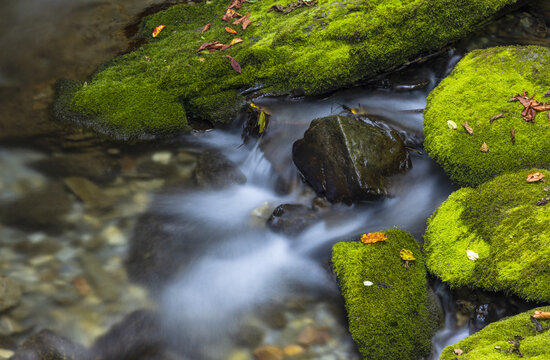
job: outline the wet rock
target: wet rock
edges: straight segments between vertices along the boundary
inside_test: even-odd
[[[137,166],[137,170],[138,174],[143,175],[149,176],[155,178],[169,178],[177,176],[177,169],[174,165],[169,162],[161,161],[156,161],[153,159],[146,159],[139,162]]]
[[[0,317],[0,335],[7,336],[18,334],[26,330],[22,324],[18,321],[14,319],[9,316],[4,316]]]
[[[470,335],[482,329],[490,323],[499,320],[495,306],[492,304],[482,304],[477,306],[476,306],[474,311],[470,318],[469,323],[469,329]]]
[[[105,270],[103,266],[94,256],[87,254],[83,254],[80,259],[85,272],[91,283],[96,293],[105,301],[116,301],[120,296],[120,290],[119,286],[113,278],[113,276]]]
[[[78,177],[68,177],[63,180],[66,186],[89,208],[106,209],[112,206],[114,202],[114,199],[108,196],[95,184],[86,178]]]
[[[273,346],[266,345],[258,348],[254,350],[252,354],[256,360],[283,360],[284,358],[284,354],[283,350]]]
[[[64,217],[71,209],[73,203],[71,198],[62,185],[58,183],[52,183],[45,187],[45,188],[27,193],[25,196],[8,203],[0,206],[0,220],[7,225],[13,226],[18,228],[34,230],[45,230],[54,231],[68,225]]]
[[[0,312],[4,311],[15,306],[20,302],[21,298],[21,289],[19,284],[14,280],[3,275],[0,279]]]
[[[289,235],[296,235],[300,233],[310,226],[319,218],[318,213],[306,206],[301,204],[284,204],[277,207],[267,221],[268,227],[275,232],[282,233]]]
[[[302,355],[305,351],[305,350],[302,346],[298,345],[288,345],[284,347],[283,351],[285,355],[285,356],[292,357]]]
[[[288,321],[283,310],[277,306],[273,306],[267,308],[261,309],[260,313],[258,314],[263,321],[272,329],[282,329],[287,325]]]
[[[91,360],[92,358],[90,352],[81,346],[72,342],[65,338],[57,335],[53,332],[49,330],[43,330],[25,341],[16,351],[11,360]]]
[[[11,338],[4,336],[0,336],[0,349],[4,350],[8,350],[12,351],[16,349],[17,347],[17,343],[13,340]]]
[[[151,359],[164,360],[172,359],[174,356],[169,352],[167,343],[163,340],[160,319],[157,313],[147,310],[139,310],[133,312],[128,315],[119,323],[113,326],[107,333],[96,340],[91,350],[95,357],[102,360],[147,360]]]
[[[195,171],[195,180],[198,186],[204,188],[215,188],[217,189],[229,186],[235,184],[242,184],[246,182],[246,178],[234,163],[221,154],[220,152],[212,150],[207,150],[199,157]]]
[[[325,343],[330,339],[330,335],[326,329],[318,329],[308,326],[302,330],[299,334],[297,339],[298,343],[306,347],[316,344],[321,344]]]
[[[0,359],[2,360],[11,358],[14,354],[14,351],[7,349],[0,348]]]
[[[30,164],[31,167],[43,173],[52,177],[83,177],[99,181],[108,181],[114,179],[121,169],[120,161],[116,158],[99,152],[94,153],[72,154],[65,154],[42,159]]]
[[[260,327],[250,324],[245,324],[240,327],[239,331],[236,337],[237,344],[250,348],[255,348],[260,345],[264,338],[265,332]]]
[[[353,118],[340,116],[331,116],[313,120],[303,139],[296,141],[293,146],[293,160],[305,179],[319,195],[325,196],[330,202],[344,202],[348,203],[379,198],[388,194],[387,177],[408,169],[411,165],[409,155],[396,131],[386,132],[376,127]]]

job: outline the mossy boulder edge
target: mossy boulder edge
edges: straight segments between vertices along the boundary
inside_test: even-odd
[[[550,331],[546,330],[538,333],[531,329],[535,325],[530,321],[530,317],[536,309],[545,312],[550,312],[550,306],[536,308],[520,314],[500,320],[489,325],[480,331],[455,344],[449,346],[444,349],[439,360],[452,360],[456,359],[467,360],[501,360],[519,358],[518,354],[511,354],[507,351],[513,346],[508,342],[508,338],[513,340],[516,336],[524,337],[520,342],[519,349],[523,355],[521,359],[538,360],[543,360],[550,359]],[[550,326],[550,319],[545,320],[539,320],[543,327]],[[464,353],[458,357],[453,349],[461,349]]]
[[[362,79],[413,59],[420,54],[434,51],[470,33],[508,5],[516,4],[516,0],[414,0],[405,2],[393,0],[351,1],[319,0],[316,6],[302,8],[285,15],[267,10],[279,2],[275,0],[246,2],[238,11],[243,14],[251,13],[252,24],[245,31],[221,20],[229,1],[214,1],[191,5],[177,5],[146,18],[142,25],[142,35],[150,41],[133,52],[116,58],[104,65],[87,81],[63,87],[70,92],[58,94],[57,117],[82,122],[83,117],[91,127],[116,137],[129,138],[189,130],[188,117],[205,120],[215,124],[228,123],[246,100],[240,91],[251,88],[262,88],[258,93],[271,94],[288,94],[295,90],[306,95],[314,95],[351,85]],[[221,52],[196,52],[202,43],[217,41],[227,44],[235,37],[243,38],[243,42]],[[232,55],[243,68],[242,74],[235,73],[225,55]],[[152,29],[162,23],[167,26],[155,39],[151,35]],[[232,26],[238,33],[232,36],[223,29]],[[212,24],[210,30],[204,33],[200,31],[207,22]]]
[[[358,241],[342,242],[334,244],[332,258],[333,268],[338,278],[341,291],[344,297],[349,323],[349,330],[364,359],[418,359],[427,357],[431,350],[431,338],[440,324],[440,310],[434,295],[428,287],[423,255],[417,242],[409,233],[396,229],[386,230],[387,241],[366,245]],[[416,258],[406,269],[399,255],[402,249],[409,249]],[[373,286],[364,286],[363,281],[371,281]]]
[[[523,106],[518,102],[507,102],[514,96],[528,90],[529,96],[535,95],[536,99],[541,102],[547,101],[543,96],[550,88],[550,49],[536,46],[507,46],[473,51],[460,61],[454,70],[429,95],[424,116],[425,147],[430,156],[440,163],[453,181],[462,186],[476,186],[502,173],[532,167],[550,167],[550,125],[546,113],[538,113],[533,124],[522,119]],[[466,121],[473,130],[473,134],[469,135],[462,126]],[[447,123],[448,119],[454,121],[458,126],[457,130],[450,129]],[[489,151],[485,153],[479,150],[484,142],[489,146]],[[490,122],[490,118],[500,113],[505,117]],[[511,126],[515,133],[515,144],[511,138]]]
[[[541,169],[530,169],[501,175],[477,188],[463,188],[451,194],[447,200],[436,210],[429,220],[425,236],[426,262],[428,270],[453,287],[478,287],[491,291],[503,291],[516,294],[527,300],[550,302],[550,204],[541,207],[536,204],[543,198],[550,196],[549,184],[541,182],[529,183],[525,180],[530,172],[541,172],[549,180],[550,171]],[[474,261],[467,258],[467,250],[471,250],[479,254],[479,259]]]

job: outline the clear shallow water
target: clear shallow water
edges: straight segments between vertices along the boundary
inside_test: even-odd
[[[88,345],[130,310],[148,305],[143,293],[127,283],[123,263],[139,217],[148,203],[147,213],[159,215],[158,224],[174,239],[194,250],[183,255],[176,252],[170,260],[182,263],[169,282],[149,295],[164,315],[166,337],[190,359],[225,359],[237,354],[249,359],[251,348],[236,340],[243,325],[251,324],[263,330],[263,344],[283,345],[295,342],[300,329],[309,324],[327,328],[333,338],[326,345],[316,346],[309,358],[322,359],[358,359],[346,329],[342,300],[329,267],[330,251],[333,244],[365,232],[399,226],[421,239],[427,218],[454,188],[438,166],[425,156],[412,152],[413,169],[392,179],[391,197],[382,201],[350,206],[336,205],[320,221],[299,235],[291,237],[273,233],[264,227],[265,216],[276,206],[283,203],[311,204],[314,195],[300,180],[291,160],[292,143],[301,137],[313,118],[345,112],[342,105],[359,108],[375,121],[397,128],[408,134],[413,147],[422,140],[422,114],[415,110],[424,108],[427,94],[449,71],[461,57],[461,52],[450,52],[438,59],[374,81],[373,86],[344,90],[323,98],[307,99],[261,99],[256,101],[272,113],[272,121],[266,134],[259,142],[250,141],[243,146],[238,123],[233,129],[210,131],[141,147],[105,142],[95,135],[88,138],[66,141],[67,130],[59,130],[47,118],[47,107],[52,97],[51,85],[59,77],[83,79],[101,63],[124,49],[127,43],[121,30],[143,7],[160,1],[138,0],[124,2],[11,0],[0,3],[2,35],[0,45],[5,51],[0,59],[0,126],[2,142],[17,137],[16,148],[37,147],[37,137],[50,136],[46,146],[41,142],[37,153],[5,146],[0,153],[2,176],[0,200],[6,202],[55,180],[31,170],[29,163],[63,153],[118,150],[123,154],[113,155],[122,165],[122,175],[99,185],[108,194],[127,203],[108,214],[86,210],[73,196],[73,211],[69,217],[78,225],[53,236],[40,230],[29,232],[0,228],[5,239],[0,257],[6,275],[14,276],[25,285],[26,299],[47,317],[35,326],[15,335],[20,340],[43,327],[52,327],[61,334]],[[136,175],[132,163],[140,164],[159,154],[172,154],[172,161],[184,151],[191,157],[207,148],[217,148],[238,165],[248,183],[216,191],[190,189],[186,176],[173,181],[161,175]],[[112,305],[97,296],[87,295],[76,304],[64,305],[66,284],[83,271],[77,259],[78,254],[92,252],[128,295]],[[465,49],[520,42],[543,42],[548,40],[529,38],[531,15],[520,13],[476,35],[460,46]],[[445,327],[433,338],[435,360],[443,347],[469,335],[468,324],[457,325],[455,299],[443,286],[433,285],[446,313]],[[49,250],[39,254],[20,249],[16,242],[28,242],[36,247],[51,239],[63,245],[63,249]],[[278,309],[288,324],[281,328],[262,318],[273,309]],[[291,189],[282,195],[278,189],[279,178]],[[98,249],[94,243],[96,237],[105,238],[106,244]],[[49,274],[56,265],[61,269],[54,281]],[[178,171],[183,173],[190,169],[179,164]],[[413,84],[426,84],[418,90]]]

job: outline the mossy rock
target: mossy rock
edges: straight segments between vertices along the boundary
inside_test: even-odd
[[[508,5],[516,4],[517,0],[413,0],[404,2],[395,0],[350,1],[318,0],[316,6],[300,8],[288,14],[267,11],[279,0],[248,1],[238,11],[242,14],[251,13],[252,24],[245,31],[220,19],[230,2],[216,0],[193,5],[177,5],[146,18],[142,25],[142,35],[149,40],[147,44],[104,65],[86,82],[60,86],[55,110],[57,117],[78,121],[115,136],[126,138],[189,130],[188,118],[202,119],[216,124],[229,122],[246,100],[239,91],[252,87],[262,87],[261,93],[287,94],[297,90],[300,94],[312,95],[351,85],[362,79],[413,59],[420,54],[434,51],[470,33]],[[202,43],[217,41],[227,44],[235,37],[243,38],[243,42],[223,51],[196,53]],[[242,65],[242,74],[235,73],[225,55],[232,55]],[[167,25],[156,38],[152,38],[152,29],[161,24]],[[235,36],[223,30],[227,25],[238,31]],[[206,23],[212,23],[209,31],[200,33]]]
[[[546,179],[550,179],[550,171],[533,169],[504,174],[476,188],[463,188],[453,193],[449,197],[436,211],[429,220],[425,236],[425,246],[427,253],[427,268],[434,274],[453,287],[479,287],[492,291],[504,291],[517,294],[527,300],[550,301],[550,204],[541,206],[535,205],[544,197],[550,197],[548,182],[527,183],[526,178],[529,173],[538,171],[544,174]],[[479,254],[479,260],[468,260],[466,250],[471,250]]]
[[[508,102],[512,97],[525,91],[543,103],[546,99],[542,97],[550,87],[550,49],[536,46],[508,46],[473,51],[460,61],[452,73],[439,84],[429,95],[424,116],[425,147],[431,157],[441,164],[452,180],[459,185],[468,186],[476,186],[504,172],[533,167],[546,167],[550,165],[550,125],[546,113],[538,113],[533,124],[522,119],[523,106],[518,102]],[[467,122],[473,129],[473,135],[469,135],[460,124]],[[454,121],[458,126],[457,130],[450,129],[447,124],[448,119]],[[484,142],[489,146],[489,151],[485,153],[479,150]],[[505,116],[490,123],[490,118],[500,113]],[[515,131],[515,144],[511,138],[511,125]]]
[[[546,330],[538,333],[529,328],[534,327],[529,317],[537,310],[548,312],[550,311],[550,306],[538,308],[495,322],[489,325],[477,333],[455,344],[449,346],[444,349],[439,360],[452,360],[456,359],[465,360],[504,360],[520,358],[516,352],[512,354],[507,351],[513,346],[508,341],[508,339],[514,339],[517,335],[524,338],[520,340],[519,350],[523,354],[522,359],[539,360],[543,360],[550,359],[550,331]],[[544,327],[550,326],[550,319],[539,320],[540,324]],[[455,354],[454,349],[461,349],[464,353],[459,356]]]
[[[440,324],[439,309],[433,293],[428,288],[423,255],[416,240],[408,233],[397,229],[386,230],[387,241],[366,245],[358,241],[342,242],[334,244],[332,258],[334,271],[338,277],[348,316],[350,332],[364,359],[418,359],[427,357],[431,350],[431,338]],[[416,260],[411,262],[407,269],[399,256],[402,249],[411,250]],[[363,281],[373,281],[373,286],[364,286]]]

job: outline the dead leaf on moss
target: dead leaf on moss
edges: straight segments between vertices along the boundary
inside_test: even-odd
[[[463,350],[458,348],[453,350],[455,354],[460,356],[461,355],[463,354]]]
[[[482,146],[480,147],[480,151],[486,153],[489,151],[489,146],[485,143],[487,142],[483,142]]]
[[[206,24],[203,28],[202,27],[201,33],[203,33],[209,30],[211,26],[211,23]]]
[[[243,42],[243,39],[241,38],[234,38],[230,43],[229,45],[233,46],[233,45]]]
[[[405,263],[405,267],[408,268],[409,266],[409,261],[413,261],[416,260],[416,259],[411,251],[407,249],[402,249],[400,252],[400,257]]]
[[[225,27],[225,31],[232,34],[237,34],[237,31],[231,28],[227,27]]]
[[[243,4],[246,0],[233,0],[231,4],[229,5],[228,9],[237,8],[237,9],[241,8]]]
[[[521,114],[524,121],[529,122],[535,122],[535,117],[538,112],[546,111],[550,111],[550,105],[543,104],[534,99],[534,96],[529,98],[527,91],[523,91],[523,95],[517,95],[508,100],[511,101],[518,101],[525,107]]]
[[[373,244],[377,242],[386,241],[387,239],[387,235],[383,232],[374,232],[370,233],[367,233],[363,234],[361,238],[361,242],[365,244]]]
[[[232,18],[237,17],[242,17],[242,15],[238,13],[233,9],[228,9],[230,8],[226,9],[226,12],[222,18],[223,21],[230,21]]]
[[[515,144],[515,130],[513,126],[510,127],[511,139],[512,143]]]
[[[159,25],[153,29],[152,36],[154,38],[156,38],[159,34],[166,26],[167,25]]]
[[[529,183],[532,183],[540,181],[544,182],[544,177],[546,176],[542,173],[538,172],[536,172],[528,174],[526,181]]]
[[[457,129],[457,125],[454,121],[450,120],[448,120],[447,123],[447,125],[450,129],[455,130]]]
[[[475,252],[472,250],[466,250],[467,256],[469,260],[475,261],[479,259],[479,255]]]
[[[550,319],[550,312],[543,312],[539,310],[536,310],[532,316],[536,319]]]
[[[490,118],[490,124],[491,124],[496,120],[500,118],[504,118],[504,115],[501,113],[498,114]]]
[[[250,19],[251,14],[250,12],[236,20],[231,24],[236,25],[241,25],[241,26],[244,31],[252,22]]]
[[[198,52],[208,49],[211,49],[217,46],[217,45],[221,43],[218,41],[214,41],[216,42],[212,42],[204,43],[202,44],[197,51]]]
[[[462,123],[462,125],[467,132],[471,135],[473,135],[473,130],[466,121]]]
[[[229,55],[225,55],[225,57],[231,60],[231,65],[234,70],[238,73],[240,74],[242,70],[240,65],[233,57]]]

